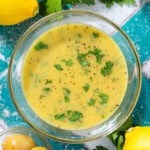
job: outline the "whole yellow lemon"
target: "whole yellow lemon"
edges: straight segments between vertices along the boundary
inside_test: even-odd
[[[29,150],[34,147],[35,147],[35,143],[34,141],[30,136],[23,134],[15,133],[17,134],[14,134],[7,136],[4,140],[2,144],[2,150]]]
[[[144,127],[136,126],[138,127],[134,127],[128,130],[125,135],[125,142],[123,148],[123,150],[150,150],[150,129],[149,125],[148,127]]]
[[[39,5],[37,1],[38,0],[0,0],[0,25],[13,25],[21,22],[27,19],[31,18],[37,14],[39,9]]]

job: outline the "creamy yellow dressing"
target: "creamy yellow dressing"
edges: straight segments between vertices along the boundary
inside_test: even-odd
[[[32,45],[24,61],[22,72],[22,84],[25,96],[29,104],[35,113],[42,119],[48,123],[57,127],[70,130],[75,129],[86,129],[97,125],[101,123],[111,116],[116,110],[122,101],[126,90],[128,75],[126,63],[124,58],[117,44],[106,34],[93,27],[81,24],[69,24],[60,26],[48,31],[38,38]]]

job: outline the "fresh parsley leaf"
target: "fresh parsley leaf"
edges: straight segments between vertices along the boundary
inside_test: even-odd
[[[114,65],[113,62],[109,61],[107,61],[105,65],[101,70],[101,73],[104,77],[110,75],[112,73],[112,69]]]
[[[52,82],[52,80],[50,80],[46,79],[45,84],[51,84]]]
[[[135,3],[135,0],[98,0],[100,1],[106,5],[107,8],[108,6],[108,8],[114,5],[114,3],[117,3],[121,5],[124,4],[131,4]]]
[[[117,150],[122,150],[122,149],[125,139],[123,135],[120,135],[118,139],[118,141]]]
[[[63,59],[62,61],[68,66],[70,67],[74,64],[72,60],[73,59],[69,59],[67,60]]]
[[[64,113],[54,115],[54,117],[57,121],[58,120],[62,121],[66,118],[69,120],[67,121],[74,122],[82,120],[80,119],[83,118],[83,114],[80,112],[78,111],[68,110]]]
[[[117,150],[122,150],[123,144],[125,141],[125,136],[126,130],[127,130],[132,127],[133,127],[133,121],[132,116],[129,116],[129,117],[124,123],[122,126],[119,126],[121,127],[114,132],[108,136],[111,141],[112,141],[115,146],[116,146]]]
[[[37,43],[34,48],[36,51],[39,51],[43,49],[48,49],[48,45],[41,41]]]
[[[95,0],[62,0],[62,3],[63,5],[68,4],[73,4],[73,5],[82,3],[83,4],[90,5],[94,5],[95,4]]]
[[[126,3],[124,4],[131,4],[135,3],[135,0],[123,0],[124,1],[120,4]]]
[[[102,146],[95,146],[97,147],[92,150],[108,150],[108,149]]]
[[[101,100],[100,104],[105,105],[107,104],[109,97],[107,94],[103,93],[101,93],[100,95],[99,93],[99,98],[100,96]]]
[[[71,101],[70,100],[69,96],[67,95],[64,96],[64,101],[67,102]]]
[[[65,113],[61,113],[63,114],[57,114],[54,116],[56,120],[61,120],[61,121],[65,119]]]
[[[68,88],[63,88],[64,100],[65,102],[69,102],[70,100],[69,96],[71,92]]]
[[[94,99],[90,99],[88,103],[89,106],[94,106],[96,102],[96,100]]]
[[[50,88],[48,87],[44,88],[41,90],[46,93],[50,91]]]
[[[88,92],[89,88],[90,88],[90,84],[88,83],[86,83],[83,87],[84,91],[87,92]]]
[[[81,112],[77,111],[71,111],[68,119],[70,122],[75,122],[80,120],[83,116],[83,114]]]
[[[73,110],[67,110],[67,112],[66,112],[68,116],[71,115],[72,111]]]
[[[96,58],[97,63],[100,64],[102,59],[105,55],[102,53],[100,49],[96,48],[94,50],[90,50],[86,53],[82,54],[84,53],[79,54],[81,53],[78,53],[77,58],[79,62],[82,66],[90,66],[90,62],[88,62],[86,58],[88,54],[89,55],[90,54],[95,56]]]
[[[99,38],[99,33],[93,32],[92,34],[95,39]]]
[[[114,5],[114,4],[116,0],[98,0],[100,1],[106,5],[107,8],[108,6],[108,8]],[[120,1],[121,0],[119,0],[119,1]]]
[[[98,64],[100,64],[102,59],[105,55],[102,53],[101,54],[101,50],[97,48],[96,47],[93,51],[89,51],[88,54],[91,54],[95,56]]]
[[[80,64],[85,67],[86,66],[90,66],[90,64],[86,59],[87,54],[79,54],[78,52],[77,58]]]
[[[59,64],[55,64],[54,66],[57,70],[62,71],[63,69],[61,65]]]
[[[61,0],[41,0],[43,1],[39,3],[39,11],[40,15],[44,16],[57,12],[62,10],[62,7]]]

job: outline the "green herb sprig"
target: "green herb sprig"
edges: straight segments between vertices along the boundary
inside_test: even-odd
[[[129,116],[129,117],[121,127],[112,133],[113,134],[108,135],[108,137],[116,147],[116,150],[122,150],[123,148],[123,147],[125,140],[125,133],[129,128],[133,127],[133,121],[132,116]],[[107,148],[100,146],[95,146],[97,147],[92,150],[107,150]]]
[[[95,3],[96,5],[95,0],[40,0],[39,5],[39,11],[40,15],[45,16],[59,11],[63,10],[63,7],[64,9],[66,5],[71,4],[71,5],[84,4],[89,6],[91,5],[95,5]],[[113,6],[116,3],[120,5],[126,4],[130,5],[128,4],[134,4],[135,2],[135,0],[98,0],[103,3],[104,3],[107,8],[108,6],[108,8]]]

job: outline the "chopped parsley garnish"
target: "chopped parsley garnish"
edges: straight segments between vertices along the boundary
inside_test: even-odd
[[[99,33],[93,32],[92,34],[94,38],[99,38]]]
[[[63,59],[62,61],[68,66],[70,67],[74,64],[72,60],[73,59],[69,59],[67,60]]]
[[[101,70],[101,73],[104,77],[110,75],[112,73],[112,69],[114,65],[113,62],[109,61],[107,61],[105,65]]]
[[[59,64],[55,64],[54,66],[57,70],[62,71],[63,69],[61,65]]]
[[[86,83],[83,87],[84,91],[87,92],[88,91],[90,87],[89,83]]]
[[[42,92],[40,96],[39,95],[39,99],[42,99],[46,97],[46,95],[52,90],[48,87],[44,87],[43,89],[42,87]]]
[[[64,100],[65,102],[69,102],[70,100],[69,95],[70,97],[71,91],[67,88],[63,88]]]
[[[69,118],[67,119],[71,122],[75,122],[80,120],[83,116],[83,114],[81,112],[77,111],[71,111],[69,114]]]
[[[91,51],[91,50],[86,53],[83,54],[83,53],[80,54],[79,52],[77,58],[79,62],[82,66],[90,66],[90,62],[86,59],[87,55],[89,55],[90,54],[95,56],[96,58],[97,63],[100,64],[102,59],[105,55],[102,53],[101,54],[101,50],[97,48],[95,48],[95,49]]]
[[[101,54],[101,50],[97,48],[96,47],[93,51],[89,51],[88,54],[91,54],[95,56],[96,58],[97,63],[100,64],[102,59],[105,55],[102,53]]]
[[[64,96],[64,101],[67,102],[71,101],[70,100],[69,96],[67,95]]]
[[[52,82],[52,80],[50,80],[46,79],[45,84],[51,84]]]
[[[50,91],[50,88],[48,87],[44,88],[41,90],[46,93]]]
[[[94,99],[90,99],[88,103],[89,106],[94,106],[96,102],[96,100]]]
[[[83,118],[83,114],[80,112],[78,111],[68,110],[64,113],[54,115],[54,118],[57,120],[64,121],[62,120],[66,119],[71,122],[74,122],[82,120],[80,119]]]
[[[37,43],[34,48],[36,51],[39,51],[43,49],[48,49],[48,45],[44,43],[41,41]]]
[[[79,54],[79,52],[77,58],[81,66],[90,66],[90,64],[86,59],[87,54]]]
[[[61,121],[65,119],[65,113],[61,113],[63,114],[58,114],[54,116],[56,120],[61,120]]]
[[[103,93],[102,93],[100,94],[99,95],[100,99],[101,98],[100,104],[105,105],[107,104],[109,97],[107,94]]]

